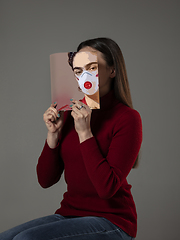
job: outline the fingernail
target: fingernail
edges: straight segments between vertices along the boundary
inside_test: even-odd
[[[57,116],[58,116],[59,119],[60,115],[59,112]]]
[[[72,107],[74,105],[72,104],[69,106]]]
[[[57,102],[54,102],[55,105]]]
[[[70,100],[71,101],[73,101],[72,97]]]

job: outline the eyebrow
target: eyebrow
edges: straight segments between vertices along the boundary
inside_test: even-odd
[[[85,68],[89,67],[93,64],[98,64],[98,62],[91,62],[87,64],[86,63]],[[75,67],[74,66],[73,71],[76,69],[82,70],[81,69],[83,68],[81,67]]]

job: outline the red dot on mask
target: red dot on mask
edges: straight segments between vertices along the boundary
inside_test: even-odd
[[[84,83],[84,87],[87,89],[90,89],[92,87],[92,83],[87,81],[87,82]]]

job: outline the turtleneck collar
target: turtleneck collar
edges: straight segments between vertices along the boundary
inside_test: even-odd
[[[114,90],[110,90],[109,92],[102,97],[100,99],[100,110],[106,110],[113,107],[114,106],[120,102],[116,99],[115,95]]]

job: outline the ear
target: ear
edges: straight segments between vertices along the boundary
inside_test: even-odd
[[[116,75],[115,68],[113,68],[111,69],[110,78],[114,78]]]

